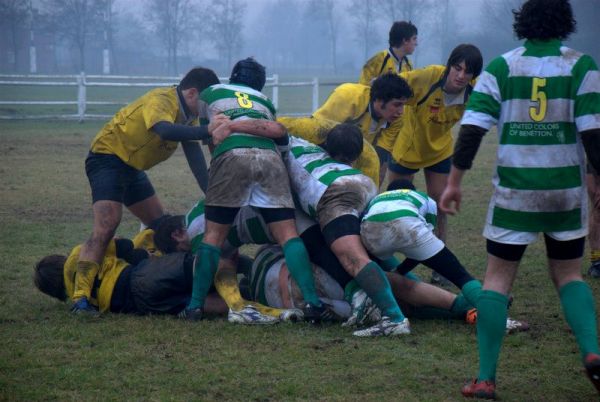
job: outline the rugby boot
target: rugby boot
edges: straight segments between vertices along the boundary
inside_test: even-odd
[[[464,397],[471,398],[476,398],[492,400],[496,400],[495,386],[495,382],[488,380],[480,381],[476,379],[471,380],[473,381],[467,383],[462,387],[461,392]]]

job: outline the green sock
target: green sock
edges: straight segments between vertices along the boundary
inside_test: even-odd
[[[466,313],[470,310],[474,308],[474,307],[466,298],[461,292],[455,299],[451,307],[450,311],[457,316],[464,317]]]
[[[356,281],[365,292],[380,309],[383,316],[387,316],[394,322],[401,322],[405,318],[393,295],[389,282],[385,274],[376,262],[371,261],[362,268],[355,277]]]
[[[320,307],[322,304],[317,294],[312,269],[312,265],[303,242],[299,237],[288,240],[283,246],[283,250],[287,267],[290,273],[298,285],[306,302]]]
[[[482,291],[482,283],[475,279],[470,281],[463,285],[462,290],[461,288],[462,293],[468,302],[475,307],[478,307],[477,302],[478,298],[479,298]]]
[[[352,303],[352,298],[354,294],[357,291],[361,289],[357,282],[353,279],[347,283],[344,289],[344,298],[348,303]]]
[[[477,323],[477,334],[479,350],[480,363],[478,380],[490,380],[495,381],[497,363],[506,327],[508,300],[507,296],[497,292],[489,290],[482,290],[477,305],[478,310]]]
[[[410,271],[403,275],[407,278],[412,280],[416,282],[422,282],[421,278],[418,275],[411,271]]]
[[[559,292],[560,299],[565,317],[575,336],[583,358],[589,353],[599,353],[597,334],[596,314],[593,295],[588,285],[582,281],[572,281],[560,287]]]
[[[221,251],[220,249],[211,245],[201,242],[195,256],[193,272],[192,294],[187,309],[194,309],[199,307],[203,307],[206,297],[212,285],[215,274],[217,270]]]
[[[391,257],[385,260],[381,260],[381,268],[385,271],[389,272],[393,271],[400,265],[400,261],[394,256]]]

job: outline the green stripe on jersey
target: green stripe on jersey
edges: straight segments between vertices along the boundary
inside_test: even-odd
[[[600,93],[596,92],[592,92],[577,96],[575,99],[575,117],[580,117],[585,115],[596,114],[600,114]]]
[[[562,44],[560,40],[556,39],[544,41],[538,40],[530,40],[525,40],[524,46],[526,49],[522,56],[537,57],[561,56],[560,48]]]
[[[204,214],[205,207],[204,203],[206,202],[203,200],[201,200],[190,210],[186,216],[186,225],[189,226],[192,221],[199,217],[199,216]]]
[[[406,217],[419,217],[418,213],[408,210],[395,210],[397,211],[392,211],[373,215],[366,218],[366,221],[375,222],[386,222],[394,220],[399,218]]]
[[[582,227],[581,216],[581,211],[579,208],[567,211],[555,212],[536,212],[514,211],[495,206],[493,212],[492,225],[512,230],[528,232],[555,232],[577,230]]]
[[[234,109],[230,109],[223,112],[224,115],[228,116],[231,120],[235,120],[241,117],[244,117],[256,119],[270,120],[269,116],[262,112],[256,110],[241,108],[236,108]]]
[[[544,86],[539,87],[539,90],[543,92],[548,100],[553,99],[573,99],[575,94],[573,93],[572,76],[555,76],[553,77],[543,77],[546,81]],[[532,99],[533,77],[525,76],[508,77],[507,85],[501,88],[501,97],[503,101],[514,99]]]
[[[191,241],[191,250],[193,254],[196,254],[202,242],[204,233],[203,233],[194,237]]]
[[[217,157],[223,153],[236,148],[256,148],[276,150],[276,146],[272,140],[268,138],[245,135],[231,135],[215,148],[212,155],[213,159]]]
[[[325,152],[321,147],[314,145],[316,146],[298,146],[291,148],[291,152],[294,156],[296,159],[303,155],[319,153],[323,153]]]
[[[247,95],[249,100],[255,102],[259,103],[269,109],[274,116],[276,113],[276,109],[268,98],[264,98],[242,91],[236,91],[232,89],[226,88],[210,88],[209,86],[208,90],[203,91],[200,95],[200,97],[205,103],[211,104],[222,99],[233,99],[237,98],[235,94],[237,92]]]
[[[319,178],[320,182],[328,186],[332,184],[334,181],[340,177],[361,174],[363,173],[359,170],[355,169],[348,169],[344,170],[330,171]]]
[[[573,144],[577,142],[575,124],[571,122],[541,122],[537,123],[533,122],[526,123],[518,122],[507,122],[503,124],[502,133],[500,140],[500,145],[552,145]]]
[[[551,168],[519,168],[498,166],[497,171],[499,178],[499,186],[520,190],[554,190],[572,188],[578,187],[582,185],[579,166],[571,166]]]
[[[500,104],[492,96],[478,91],[474,91],[471,95],[468,102],[466,109],[469,110],[486,114],[498,119],[500,115]]]
[[[329,164],[335,164],[339,163],[330,158],[326,158],[324,159],[320,159],[312,161],[305,165],[305,169],[310,173],[311,173],[316,169],[320,167],[322,167]]]
[[[423,205],[423,202],[409,192],[410,190],[404,191],[400,190],[398,191],[392,191],[383,193],[375,197],[370,203],[367,209],[371,208],[374,205],[381,202],[394,201],[407,201],[419,208]],[[422,193],[420,195],[426,199],[427,195]]]

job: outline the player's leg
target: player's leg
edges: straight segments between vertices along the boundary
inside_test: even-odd
[[[588,194],[591,202],[590,205],[590,214],[588,239],[590,250],[590,262],[591,264],[588,270],[588,275],[594,278],[600,278],[600,176],[595,172],[591,166],[588,166],[588,173],[586,178],[587,182]]]
[[[297,233],[294,218],[294,209],[275,209],[261,208],[260,211],[267,224],[272,235],[276,242],[282,247],[288,269],[290,273],[300,288],[305,301],[313,306],[320,307],[322,304],[317,294],[311,264],[308,253],[303,242]]]
[[[495,398],[495,384],[497,363],[506,329],[507,313],[509,298],[509,294],[513,284],[521,258],[527,245],[510,245],[487,240],[488,262],[482,291],[477,302],[478,313],[477,322],[477,333],[480,363],[478,377],[463,387],[462,392],[465,397],[477,397]]]
[[[550,275],[557,290],[566,320],[571,328],[578,344],[584,364],[595,387],[600,393],[600,354],[598,344],[597,323],[596,319],[595,302],[591,289],[582,279],[581,270],[585,241],[584,237],[568,241],[558,241],[549,236],[545,235]]]

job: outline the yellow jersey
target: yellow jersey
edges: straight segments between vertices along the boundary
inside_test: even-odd
[[[413,70],[413,67],[409,59],[405,55],[402,59],[398,59],[391,49],[389,49],[377,53],[370,59],[366,62],[361,71],[359,82],[361,84],[370,86],[375,79],[387,73],[399,73]]]
[[[277,120],[286,127],[287,130],[293,135],[318,145],[324,143],[326,139],[326,133],[340,122],[324,119],[317,119],[313,117],[302,117],[298,118],[290,117],[279,117]],[[379,185],[379,170],[380,166],[378,157],[374,148],[363,138],[363,151],[353,166],[361,171]]]
[[[157,248],[154,242],[154,230],[147,228],[136,234],[132,240],[134,247],[138,249],[143,249],[153,256],[161,256],[163,255]]]
[[[403,115],[399,134],[395,140],[392,151],[392,158],[403,166],[413,169],[418,169],[434,165],[451,156],[453,152],[453,141],[451,129],[462,117],[469,96],[474,84],[474,80],[460,93],[455,95],[445,93],[442,89],[444,84],[443,80],[446,67],[441,65],[432,65],[427,67],[400,74],[408,82],[415,95],[409,99]]]
[[[166,88],[158,88],[150,91],[130,104],[120,109],[110,121],[101,129],[92,142],[91,151],[97,153],[115,155],[128,165],[140,170],[146,170],[165,160],[171,156],[177,148],[178,142],[163,140],[150,129],[157,123],[162,121],[193,126],[198,126],[198,118],[185,115],[184,109],[180,102],[176,86]]]
[[[122,271],[130,264],[123,260],[116,257],[116,246],[114,240],[111,240],[107,249],[92,289],[90,303],[98,308],[100,312],[104,312],[109,311],[113,290]],[[75,278],[77,271],[77,264],[79,257],[81,245],[77,245],[71,252],[64,265],[63,272],[66,293],[69,298],[72,298],[75,286]]]

